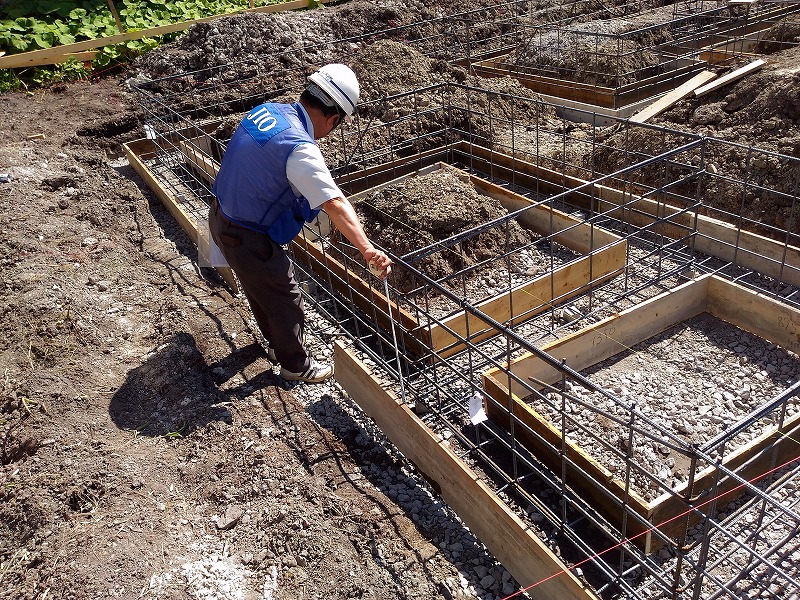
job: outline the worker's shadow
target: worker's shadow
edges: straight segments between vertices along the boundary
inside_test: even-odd
[[[232,420],[230,405],[232,400],[245,397],[256,387],[274,385],[276,377],[268,370],[251,379],[238,388],[220,390],[218,386],[243,370],[258,359],[265,356],[263,348],[255,343],[232,351],[228,356],[214,364],[208,364],[189,333],[180,333],[152,353],[142,365],[131,370],[122,386],[114,393],[110,401],[109,412],[113,422],[121,429],[137,431],[140,435],[155,437],[175,437],[184,436],[212,422],[219,421],[230,424]]]

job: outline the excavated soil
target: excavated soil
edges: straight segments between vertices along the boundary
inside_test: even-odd
[[[700,98],[690,97],[651,122],[676,130],[732,142],[738,145],[708,144],[704,147],[703,160],[720,176],[707,178],[704,201],[708,205],[771,227],[796,233],[800,230],[800,212],[797,207],[796,196],[800,190],[800,173],[796,162],[788,161],[780,156],[747,151],[746,146],[751,146],[795,159],[800,158],[800,46],[764,57],[766,64],[762,69],[733,84],[723,87]],[[603,138],[604,144],[620,149],[616,151],[601,150],[593,158],[593,164],[602,172],[612,172],[630,163],[630,150],[651,154],[660,143],[664,147],[675,147],[690,140],[655,130],[609,128]],[[699,152],[689,160],[694,164],[700,164]],[[643,170],[639,176],[647,179],[649,171]],[[683,192],[693,195],[692,189],[684,186]],[[747,63],[740,63],[725,70],[732,70]],[[657,181],[658,174],[652,173],[651,181]],[[765,231],[760,232],[774,236],[774,232]],[[757,185],[773,191],[760,190]]]
[[[197,268],[195,246],[122,156],[121,142],[144,137],[138,104],[121,80],[111,78],[5,95],[0,127],[0,208],[0,315],[0,598],[10,598],[498,598],[514,593],[514,582],[420,478],[333,385],[312,400],[280,383],[250,328],[250,313],[241,298],[233,298],[214,274]],[[374,39],[315,49],[309,45],[466,9],[464,2],[356,2],[286,15],[232,17],[193,27],[187,36],[143,58],[129,76],[136,80],[251,59],[250,66],[218,73],[214,82],[184,76],[153,86],[157,94],[179,94],[187,110],[223,101],[232,115],[264,99],[288,94],[315,62],[357,57]],[[797,49],[771,53],[766,68],[701,100],[687,100],[663,116],[661,123],[800,156],[799,58]],[[510,80],[477,80],[432,58],[425,64],[409,50],[371,44],[378,68],[356,65],[370,94],[387,87],[401,91],[424,81],[452,80],[522,91]],[[475,134],[488,143],[506,136],[487,115]],[[536,114],[532,105],[509,101],[502,111],[521,120]],[[421,231],[433,220],[409,202],[403,208]],[[442,228],[451,214],[439,196],[427,195]],[[400,104],[381,107],[366,118],[388,119],[407,109]],[[762,218],[779,220],[783,207],[762,206]],[[394,212],[400,202],[388,197],[380,201]],[[209,101],[202,89],[213,84],[218,94]],[[772,180],[782,186],[786,174],[776,171]]]
[[[358,200],[354,205],[362,218],[369,237],[398,256],[403,256],[502,217],[507,213],[497,200],[479,193],[464,173],[444,166],[430,174],[410,177],[397,184],[384,187]],[[434,279],[438,280],[468,268],[480,262],[495,259],[530,244],[530,235],[513,219],[508,224],[472,235],[456,244],[451,244],[413,262],[413,267]],[[399,290],[408,291],[421,285],[420,281],[400,267],[391,281]],[[516,269],[524,270],[521,264]]]
[[[656,75],[658,66],[662,61],[657,47],[674,39],[667,28],[641,29],[650,23],[622,19],[580,22],[557,31],[532,30],[529,40],[523,43],[501,62],[507,67],[523,72],[570,80],[586,84],[616,88]],[[657,15],[670,19],[662,9]]]

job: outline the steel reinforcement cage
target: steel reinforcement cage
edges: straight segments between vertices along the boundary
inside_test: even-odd
[[[518,96],[447,82],[366,102],[355,120],[321,145],[341,186],[362,210],[375,209],[375,194],[412,178],[451,174],[478,194],[498,199],[506,214],[398,255],[389,250],[397,266],[386,289],[367,273],[349,243],[317,221],[289,246],[308,304],[331,322],[328,335],[348,339],[379,377],[475,470],[527,525],[581,572],[601,597],[658,598],[789,597],[798,590],[799,422],[796,354],[800,348],[800,237],[797,226],[800,161],[770,152],[667,129],[615,120],[607,128],[561,120],[551,106],[532,97]],[[781,353],[777,371],[756,370],[776,391],[769,399],[749,404],[737,395],[735,410],[714,413],[718,433],[698,444],[622,389],[605,387],[593,373],[624,353],[639,359],[651,337],[665,335],[702,317],[760,339]],[[297,95],[298,74],[263,75],[254,66],[251,82],[222,67],[142,84],[138,89],[148,137],[139,156],[154,180],[180,208],[180,218],[202,231],[216,169],[240,112],[265,99]],[[695,360],[665,364],[699,374],[679,393],[694,394],[714,377]],[[651,452],[667,453],[683,470],[657,468]],[[494,240],[493,253],[475,259],[469,252],[481,240]],[[754,203],[777,207],[771,216],[754,209]],[[476,398],[490,419],[475,420]],[[744,349],[737,360],[759,362]],[[720,341],[719,353],[732,350]]]
[[[505,54],[495,52],[488,56],[474,52],[469,63],[475,73],[485,76],[513,76],[535,91],[546,95],[619,111],[672,89],[714,64],[729,64],[735,59],[776,52],[797,45],[799,8],[794,5],[743,5],[705,3],[684,15],[673,15],[676,6],[658,6],[621,18],[611,9],[555,23],[520,20],[504,34],[508,41],[494,46],[509,49]]]

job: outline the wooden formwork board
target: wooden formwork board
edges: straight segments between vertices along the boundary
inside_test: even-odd
[[[145,161],[154,156],[157,149],[151,140],[142,139],[123,144],[129,163],[144,180],[176,220],[184,231],[189,235],[193,242],[197,244],[199,235],[197,221],[184,210],[181,204],[159,181],[149,168]],[[230,267],[216,267],[217,271],[234,293],[238,293],[238,283]]]
[[[496,77],[513,77],[519,80],[522,85],[535,92],[552,96],[566,98],[580,102],[605,108],[615,108],[615,88],[593,86],[589,84],[539,75],[535,75],[516,71],[502,64],[507,57],[500,57],[495,59],[481,61],[473,64],[470,69],[476,75],[489,78]]]
[[[557,600],[596,600],[597,596],[580,581],[569,569],[491,489],[464,463],[442,438],[429,429],[421,419],[382,384],[354,354],[337,340],[334,353],[335,378],[351,397],[376,423],[389,439],[407,459],[413,463],[454,511],[523,587],[537,585],[531,593],[533,597]]]
[[[800,248],[779,242],[761,235],[744,230],[730,223],[694,212],[689,212],[674,206],[602,185],[596,185],[592,188],[595,192],[596,210],[613,218],[619,218],[639,227],[650,227],[651,231],[676,239],[685,239],[685,243],[693,245],[696,251],[724,260],[793,285],[800,285]],[[687,235],[696,229],[696,233],[687,239]]]
[[[601,86],[570,80],[528,73],[523,70],[514,68],[512,63],[507,62],[507,55],[492,59],[480,61],[473,64],[472,69],[475,74],[486,77],[514,77],[525,87],[538,93],[574,101],[607,109],[618,109],[672,90],[703,68],[703,61],[685,59],[686,64],[677,67],[664,74],[644,78],[639,81],[616,87]]]
[[[648,552],[660,548],[660,539],[650,532],[655,525],[667,537],[677,537],[698,518],[693,512],[678,520],[688,509],[690,501],[695,504],[706,496],[715,483],[719,473],[712,467],[698,474],[691,490],[679,489],[649,502],[631,490],[626,496],[624,482],[578,445],[566,442],[557,426],[525,403],[521,398],[528,395],[527,389],[509,376],[509,372],[521,381],[536,381],[552,384],[561,380],[561,372],[531,353],[527,353],[504,368],[494,368],[483,374],[483,384],[487,395],[486,410],[491,419],[500,426],[510,427],[511,414],[538,435],[532,435],[521,426],[514,429],[516,437],[557,473],[562,467],[560,451],[564,442],[567,447],[566,483],[593,501],[597,509],[612,523],[621,526],[624,517],[621,501],[626,498],[628,507],[643,520],[627,518],[627,536]],[[705,312],[795,353],[800,353],[800,311],[716,276],[706,275],[542,347],[543,351],[578,371],[586,369],[675,325]],[[756,477],[768,469],[769,460],[774,458],[778,464],[800,456],[800,446],[793,439],[800,431],[800,415],[796,415],[778,431],[767,432],[728,456],[722,465],[746,479]],[[738,487],[738,481],[724,477],[716,486],[717,495],[725,494]]]
[[[667,110],[685,98],[692,94],[694,90],[714,79],[717,75],[713,71],[704,70],[692,77],[643,109],[630,117],[630,121],[636,123],[643,123]]]
[[[743,230],[727,222],[618,189],[602,184],[587,185],[587,180],[557,172],[508,155],[465,142],[454,145],[454,155],[470,162],[487,173],[513,181],[530,189],[550,193],[567,192],[566,197],[580,206],[591,207],[596,211],[639,227],[648,227],[655,233],[693,245],[696,251],[725,260],[793,285],[800,285],[800,248],[779,242],[761,235]],[[689,235],[696,230],[696,235]]]

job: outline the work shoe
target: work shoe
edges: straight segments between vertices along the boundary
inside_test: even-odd
[[[309,383],[317,383],[328,379],[335,373],[332,365],[317,362],[312,360],[310,365],[305,371],[298,373],[293,372],[281,367],[280,376],[284,379],[290,381],[301,381]]]

